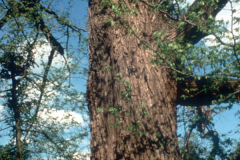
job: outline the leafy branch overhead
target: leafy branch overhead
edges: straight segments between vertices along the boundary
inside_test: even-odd
[[[30,1],[22,0],[20,1],[8,1],[7,4],[4,3],[7,10],[5,15],[0,21],[0,29],[8,22],[12,20],[14,18],[21,17],[25,17],[30,19],[34,19],[35,27],[36,25],[37,30],[41,30],[42,32],[55,50],[57,50],[60,54],[64,55],[64,49],[60,43],[58,41],[53,35],[49,27],[46,22],[44,22],[42,15],[43,11],[54,17],[57,21],[60,24],[66,27],[66,26],[70,28],[74,31],[79,33],[84,32],[86,32],[86,30],[82,28],[80,28],[68,22],[66,22],[57,15],[57,13],[48,8],[47,8],[40,3],[40,0],[32,0]]]
[[[222,95],[223,98],[216,103],[231,101],[238,101],[239,91],[239,76],[236,67],[232,66],[236,69],[236,74],[222,71],[216,71],[215,68],[211,71],[202,75],[196,74],[192,71],[197,67],[203,69],[202,64],[203,58],[210,57],[203,63],[208,63],[208,61],[215,61],[211,55],[214,55],[214,52],[219,52],[217,48],[212,48],[212,50],[206,50],[202,56],[198,56],[201,51],[201,45],[198,49],[195,45],[205,37],[211,35],[215,36],[217,41],[221,43],[222,47],[229,48],[234,56],[237,57],[235,52],[237,44],[231,45],[223,42],[222,37],[217,36],[217,31],[223,34],[223,32],[215,19],[216,16],[228,2],[228,0],[213,0],[207,1],[201,0],[197,0],[185,11],[180,11],[178,2],[176,0],[175,4],[171,1],[162,1],[157,3],[141,0],[137,3],[148,6],[150,9],[155,9],[160,12],[159,15],[166,18],[163,19],[169,24],[164,26],[159,26],[157,31],[155,31],[153,35],[157,43],[157,47],[153,44],[151,40],[144,39],[140,32],[138,32],[130,22],[126,22],[125,27],[129,29],[132,34],[145,46],[152,51],[155,58],[151,59],[153,64],[164,64],[174,72],[177,77],[178,83],[178,103],[182,105],[209,105],[216,101],[219,97],[215,95]],[[109,5],[111,9],[117,16],[122,15],[120,8],[121,5],[117,3],[115,4],[111,2]],[[115,21],[111,19],[112,26],[120,25],[122,23],[116,24],[118,20]],[[122,11],[124,13],[128,11],[131,15],[131,9],[125,9],[126,11]],[[221,78],[223,77],[229,77],[228,81]],[[238,60],[238,58],[234,58],[233,61]],[[191,63],[191,61],[195,61],[197,63]],[[206,66],[213,65],[211,64],[206,64]],[[104,3],[105,7],[108,3]],[[227,63],[232,63],[230,62],[224,62]],[[226,59],[221,60],[226,61]],[[207,98],[207,100],[202,101]]]
[[[164,36],[169,38],[162,40],[156,41],[161,44],[157,50],[153,48],[150,43],[142,42],[142,43],[155,52],[156,56],[179,76],[178,86],[178,96],[179,94],[178,103],[181,105],[209,105],[216,102],[216,100],[220,98],[216,95],[222,95],[223,98],[216,103],[228,102],[228,100],[238,102],[239,90],[239,78],[238,74],[232,75],[238,77],[233,79],[231,75],[227,81],[222,79],[222,75],[226,74],[225,78],[229,73],[219,72],[221,73],[210,72],[203,75],[196,75],[192,72],[187,72],[187,67],[192,67],[190,62],[192,58],[191,57],[195,50],[191,50],[192,46],[197,43],[205,37],[210,35],[214,35],[218,41],[224,46],[232,48],[232,52],[236,55],[234,51],[237,44],[231,45],[224,43],[221,38],[216,35],[216,33],[219,29],[219,27],[216,23],[215,17],[229,1],[227,0],[213,0],[209,1],[197,0],[183,13],[185,14],[173,15],[168,11],[167,7],[171,7],[170,2],[166,5],[166,8],[159,9],[160,13],[168,16],[170,25],[160,29],[159,37]],[[169,52],[173,52],[172,56],[176,57],[169,61],[162,56],[164,52],[166,53],[165,57],[168,57]],[[143,0],[139,1],[155,9],[160,4],[153,5]],[[165,51],[161,48],[168,43],[168,49]],[[161,31],[168,30],[166,29],[171,28],[169,32],[162,34]],[[156,40],[158,37],[158,32],[155,32]],[[136,32],[131,31],[140,39]],[[165,0],[161,3],[167,3]],[[186,60],[188,65],[185,64]]]
[[[43,13],[45,12],[50,15],[54,17],[63,27],[67,27],[71,28],[74,32],[81,34],[81,32],[86,32],[86,30],[85,30],[67,22],[62,18],[57,15],[57,13],[46,7],[40,3],[40,0],[32,0],[30,1],[22,0],[20,1],[8,1],[6,2],[2,1],[6,10],[6,13],[0,21],[0,29],[2,29],[6,24],[12,20],[16,20],[16,18],[23,17],[30,20],[35,23],[36,31],[37,35],[38,35],[40,30],[41,31],[52,47],[52,51],[50,53],[47,66],[45,72],[43,79],[43,86],[41,87],[44,91],[46,81],[47,79],[49,68],[51,66],[55,52],[56,51],[62,55],[66,62],[66,59],[64,55],[64,49],[61,43],[56,39],[47,23],[45,21],[44,23]],[[33,47],[36,41],[30,45]],[[24,76],[26,75],[26,71],[25,69],[25,74],[21,76],[25,77]],[[3,46],[0,48],[4,50]],[[39,104],[40,106],[41,101],[40,99]],[[37,116],[38,111],[37,109],[36,114]],[[39,36],[36,36],[36,37],[35,41],[38,37]],[[43,90],[41,93],[43,94]]]
[[[5,159],[5,150],[11,147],[15,150],[11,154],[12,159],[42,158],[42,156],[48,156],[52,159],[59,158],[72,159],[82,153],[80,146],[82,140],[88,136],[88,127],[85,119],[87,116],[84,94],[79,91],[70,80],[74,77],[82,80],[80,76],[86,75],[85,60],[87,50],[86,42],[80,38],[86,37],[82,33],[87,31],[82,28],[71,23],[69,12],[66,8],[59,12],[60,7],[57,1],[31,0],[0,0],[0,7],[0,75],[1,121],[0,133],[7,133],[0,137],[9,144],[0,150],[0,159]],[[70,7],[73,1],[69,1],[65,7]],[[10,154],[10,151],[6,151],[6,154]],[[76,131],[70,133],[69,130]],[[61,3],[65,4],[66,0]],[[76,37],[79,40],[75,41]],[[73,43],[76,46],[72,47]]]
[[[228,0],[212,0],[208,1],[200,0],[196,0],[190,7],[187,11],[180,19],[181,22],[181,20],[186,21],[191,23],[186,23],[182,26],[180,27],[183,29],[178,32],[178,35],[187,41],[193,42],[195,44],[201,40],[203,38],[208,35],[213,34],[213,32],[209,32],[210,28],[214,23],[214,18],[223,8],[228,2]]]

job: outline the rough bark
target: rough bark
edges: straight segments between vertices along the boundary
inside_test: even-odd
[[[169,160],[174,159],[181,159],[179,155],[177,137],[176,105],[179,101],[179,97],[178,93],[181,93],[177,83],[171,76],[171,71],[164,66],[153,68],[150,61],[154,50],[144,47],[145,43],[151,44],[154,49],[154,43],[151,36],[155,31],[164,30],[166,37],[162,39],[174,41],[180,36],[195,43],[207,34],[197,31],[195,25],[186,24],[186,30],[180,30],[176,27],[178,22],[168,19],[164,13],[160,13],[152,12],[150,5],[147,5],[146,1],[140,1],[137,5],[125,0],[124,2],[129,8],[137,10],[137,14],[132,15],[126,14],[121,17],[129,21],[128,25],[123,23],[106,7],[100,12],[102,8],[99,0],[91,0],[89,10],[89,41],[90,69],[87,87],[87,93],[88,105],[90,113],[91,129],[91,159],[101,160],[124,159],[165,159]],[[130,101],[124,100],[120,93],[126,89],[123,83],[116,79],[118,72],[122,75],[120,78],[128,81],[132,90]],[[110,19],[114,19],[116,24],[113,26],[106,22]],[[142,127],[131,131],[128,126],[138,126]],[[111,113],[108,109],[116,108],[119,106],[116,113]],[[133,31],[138,30],[132,34],[128,34],[126,27]],[[194,34],[198,35],[201,38],[191,39]],[[214,14],[219,11],[212,11],[207,14]],[[147,106],[145,107],[136,107],[138,106]],[[168,25],[171,23],[176,25]]]
[[[92,150],[91,159],[153,159],[157,158],[164,159],[178,159],[178,146],[176,132],[176,115],[177,83],[169,76],[169,70],[163,67],[157,68],[153,68],[150,62],[153,52],[148,49],[144,49],[143,44],[132,34],[127,34],[125,30],[116,26],[111,26],[107,24],[107,19],[110,18],[108,14],[99,14],[98,11],[100,8],[99,2],[95,1],[89,9],[90,19],[89,25],[90,61],[90,70],[88,84],[88,101],[90,113],[91,127],[91,148]],[[134,22],[133,28],[138,28],[141,38],[146,34],[150,35],[161,28],[165,28],[168,22],[163,20],[153,12],[149,12],[149,7],[143,4],[139,4],[138,15],[125,15],[126,20]],[[124,80],[128,80],[132,89],[131,102],[127,102],[121,98],[120,92],[125,90],[123,84],[115,79],[117,73],[121,73]],[[123,117],[119,120],[121,124],[118,128],[109,124],[116,121],[116,117],[108,112],[108,109],[117,105],[123,106],[119,114]],[[146,134],[142,137],[136,135],[137,131],[133,132],[127,130],[126,127],[134,125],[139,120],[141,120],[141,128],[139,132]],[[145,109],[133,107],[136,105],[146,105]],[[128,3],[129,6],[137,9],[135,5]],[[148,115],[140,115],[144,111],[148,112]],[[97,112],[97,108],[103,109],[103,112]],[[128,109],[130,110],[130,114],[125,114]],[[105,69],[108,65],[112,69]]]

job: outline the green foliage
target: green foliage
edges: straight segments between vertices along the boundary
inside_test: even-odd
[[[231,160],[236,160],[240,159],[240,143],[238,142],[234,152],[230,154],[229,154],[228,158]]]
[[[120,93],[119,93],[121,96],[122,100],[125,100],[127,102],[131,102],[131,98],[132,88],[131,89],[129,81],[122,79],[122,77],[121,73],[117,73],[115,79],[119,81],[119,82],[123,84],[124,88],[124,91],[120,91]]]
[[[108,19],[107,21],[109,25],[114,26],[115,25],[115,21],[111,19]]]
[[[27,153],[28,157],[41,158],[48,156],[54,159],[58,158],[73,159],[73,155],[81,151],[80,145],[82,141],[88,137],[89,130],[87,118],[88,118],[88,113],[86,109],[85,94],[80,91],[75,89],[76,86],[71,82],[72,77],[83,77],[87,75],[87,65],[85,64],[87,51],[87,44],[83,34],[84,30],[70,21],[70,17],[66,10],[60,14],[58,3],[51,1],[0,1],[0,11],[1,15],[0,24],[1,29],[0,34],[0,74],[1,105],[5,106],[1,114],[1,124],[11,129],[6,130],[2,129],[1,132],[6,132],[9,137],[21,145],[21,148],[14,143],[1,148],[1,156],[10,156],[9,159],[19,159],[18,153],[23,147],[24,153],[27,148]],[[73,1],[69,2],[68,7],[71,8]],[[83,82],[85,82],[81,79],[77,79]]]
[[[1,145],[0,148],[0,159],[3,160],[14,160],[18,159],[16,157],[16,148],[15,144],[11,143],[7,144],[5,146]],[[25,146],[24,149],[24,158],[26,159],[31,158],[30,153],[31,151],[27,149],[27,146]]]

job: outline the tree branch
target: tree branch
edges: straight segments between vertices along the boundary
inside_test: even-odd
[[[231,96],[234,95],[238,97],[239,95],[240,97],[240,80],[236,79],[230,79],[227,81],[220,82],[220,79],[219,81],[215,79],[207,78],[209,79],[203,78],[199,80],[189,79],[184,82],[179,82],[178,85],[178,103],[179,105],[188,106],[198,106],[211,105],[213,100],[217,100],[220,103],[224,103],[230,100],[233,102],[237,102],[239,98],[233,99],[231,99]],[[184,98],[181,96],[183,95],[187,96]],[[219,95],[222,95],[222,98],[220,99]],[[218,84],[216,86],[216,83],[220,83]],[[192,91],[190,90],[193,89]]]
[[[11,91],[13,89],[8,89],[6,90],[0,90],[0,93]]]
[[[161,9],[158,9],[159,12],[165,15],[170,19],[174,21],[178,21],[178,18],[173,17],[170,13],[169,15],[169,11],[168,13],[165,9],[165,11]],[[141,0],[139,1],[150,7],[154,9],[157,7],[149,3],[144,0]],[[164,3],[169,3],[167,1],[163,1],[159,3],[158,6],[160,6]]]
[[[62,25],[67,26],[73,30],[74,31],[78,32],[82,31],[86,32],[86,30],[82,28],[77,27],[77,26],[70,24],[62,20],[61,19],[55,12],[41,5],[40,8],[41,10],[46,12],[51,15],[54,16],[55,19]]]
[[[196,44],[198,42],[203,38],[212,33],[203,32],[200,28],[201,26],[205,28],[207,31],[211,23],[212,25],[213,20],[212,20],[208,17],[216,17],[217,14],[221,11],[223,7],[227,4],[228,0],[212,0],[208,2],[204,0],[195,0],[194,2],[187,11],[180,19],[181,20],[185,22],[187,21],[191,23],[186,23],[178,33],[178,38],[179,36],[181,37]],[[192,16],[190,16],[194,14],[194,12],[197,17],[198,15],[201,20],[199,22],[199,19],[195,17],[197,19],[192,18]],[[200,11],[204,12],[200,15],[199,16],[199,11]],[[200,24],[204,22],[205,23],[204,25]]]
[[[12,14],[12,10],[10,9],[9,8],[6,14],[0,21],[0,31],[2,28],[11,18],[10,18]]]
[[[33,118],[35,120],[37,120],[37,118],[40,106],[41,106],[43,95],[44,97],[44,93],[47,81],[48,74],[52,63],[54,57],[55,51],[53,48],[50,53],[49,60],[48,58],[48,63],[45,69],[43,79],[42,77],[42,82],[40,86],[40,95],[37,103],[35,112]],[[35,122],[34,122],[29,126],[28,130],[30,130],[33,126]],[[27,137],[27,136],[29,132],[27,132],[25,137]]]
[[[52,34],[47,25],[39,14],[37,15],[38,17],[37,16],[38,20],[37,22],[36,20],[36,27],[38,31],[40,29],[43,33],[46,38],[50,43],[53,49],[54,49],[60,53],[62,55],[64,55],[64,48],[62,46],[56,39]]]

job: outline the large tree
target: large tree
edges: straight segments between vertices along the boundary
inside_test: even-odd
[[[87,97],[91,123],[91,159],[181,159],[178,145],[177,130],[177,105],[192,106],[202,121],[195,121],[189,131],[190,134],[194,127],[201,131],[203,135],[211,137],[215,144],[210,155],[214,157],[220,150],[218,145],[219,139],[214,130],[205,131],[205,126],[209,121],[208,114],[212,111],[208,105],[225,102],[234,102],[238,93],[238,73],[239,61],[238,43],[236,38],[232,37],[233,44],[226,42],[221,38],[227,35],[225,26],[215,20],[216,16],[229,0],[196,0],[187,9],[181,8],[181,1],[137,0],[128,1],[122,0],[89,0],[89,42],[90,68]],[[193,46],[209,34],[216,37],[216,47]],[[235,32],[231,30],[230,34],[234,35]]]

